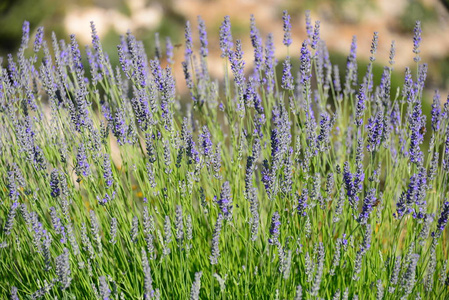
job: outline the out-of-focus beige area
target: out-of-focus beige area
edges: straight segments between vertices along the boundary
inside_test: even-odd
[[[46,37],[50,38],[50,31],[55,31],[59,38],[68,39],[68,34],[75,33],[81,44],[90,44],[90,20],[94,21],[105,49],[110,54],[112,62],[117,59],[116,48],[120,37],[129,29],[140,39],[144,41],[149,57],[154,53],[154,33],[159,31],[162,44],[166,36],[170,36],[174,44],[179,44],[174,53],[178,62],[182,61],[183,51],[184,27],[186,20],[190,20],[192,27],[196,28],[198,15],[202,16],[208,28],[210,51],[209,65],[213,74],[219,76],[223,71],[222,62],[219,56],[218,37],[219,27],[225,15],[231,16],[233,36],[242,39],[245,53],[246,65],[250,68],[252,59],[252,51],[249,35],[249,22],[250,14],[254,14],[257,25],[264,37],[270,32],[274,33],[277,56],[281,59],[287,55],[287,49],[283,46],[282,11],[286,8],[292,17],[293,43],[289,50],[292,57],[299,57],[299,51],[302,41],[306,38],[304,10],[309,9],[313,20],[321,20],[321,36],[331,52],[331,62],[335,59],[344,59],[349,51],[352,36],[356,34],[358,42],[358,58],[368,60],[373,32],[379,32],[379,44],[376,63],[387,64],[391,41],[396,40],[395,70],[402,73],[405,66],[413,66],[413,28],[416,20],[421,20],[423,31],[421,49],[422,62],[429,63],[428,89],[439,88],[444,96],[449,90],[449,0],[319,0],[290,1],[270,0],[165,0],[158,1],[140,0],[84,0],[78,1],[40,0],[2,0],[0,4],[0,57],[16,50],[20,42],[22,20],[30,21],[32,32],[39,26],[46,26]],[[194,30],[194,39],[198,39],[198,34]]]

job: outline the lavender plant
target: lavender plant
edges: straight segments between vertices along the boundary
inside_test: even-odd
[[[449,99],[442,106],[439,93],[434,94],[429,117],[424,112],[427,65],[420,62],[421,24],[417,21],[413,40],[414,66],[405,70],[403,89],[391,89],[394,58],[400,52],[392,41],[389,62],[379,79],[372,71],[380,40],[375,32],[366,71],[357,61],[357,38],[353,38],[345,70],[334,63],[320,35],[320,21],[312,22],[310,12],[306,13],[306,34],[299,50],[292,47],[292,29],[296,24],[285,10],[283,45],[275,45],[272,33],[263,36],[251,14],[250,35],[255,61],[244,61],[242,40],[233,38],[231,19],[226,15],[219,30],[220,55],[226,72],[224,78],[213,78],[208,68],[209,46],[206,22],[199,16],[197,26],[189,20],[186,25],[184,61],[178,62],[170,37],[155,37],[156,52],[150,55],[130,31],[121,37],[118,49],[119,66],[113,66],[98,37],[95,24],[91,23],[92,43],[83,54],[74,35],[60,40],[52,33],[51,50],[42,27],[38,29],[31,48],[29,23],[24,21],[22,43],[16,54],[0,61],[0,299],[26,299],[216,299],[341,299],[445,299],[449,298],[447,263],[449,204]],[[281,65],[276,58],[275,47],[287,47],[288,56]],[[175,77],[172,67],[181,63],[185,82]],[[177,93],[176,84],[187,84],[188,96]],[[199,42],[193,41],[197,27]],[[160,47],[165,40],[165,53]]]

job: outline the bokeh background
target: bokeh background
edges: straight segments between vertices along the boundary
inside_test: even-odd
[[[150,58],[154,52],[154,35],[158,31],[163,42],[168,35],[176,45],[175,57],[179,63],[183,58],[184,23],[189,19],[195,29],[197,16],[201,14],[208,28],[211,56],[208,63],[217,77],[222,75],[223,69],[219,55],[218,38],[219,27],[225,15],[231,15],[233,36],[243,40],[247,68],[251,69],[252,51],[249,36],[249,14],[255,14],[257,25],[265,37],[270,31],[274,34],[277,47],[276,53],[280,62],[288,51],[282,46],[282,10],[287,9],[292,17],[293,33],[294,42],[290,50],[290,56],[298,58],[301,44],[306,37],[304,11],[310,9],[313,20],[321,20],[321,36],[330,50],[332,63],[342,64],[342,71],[350,46],[352,36],[356,34],[358,41],[358,57],[362,63],[360,70],[363,76],[363,61],[368,61],[372,36],[374,31],[379,31],[379,47],[375,68],[375,78],[379,79],[384,65],[388,63],[389,48],[392,40],[396,42],[396,55],[392,85],[392,92],[398,86],[402,85],[405,66],[413,66],[413,28],[416,20],[421,20],[423,31],[421,51],[422,62],[428,63],[429,69],[427,84],[428,98],[435,89],[439,89],[444,102],[449,90],[449,0],[310,0],[292,1],[270,0],[164,0],[159,1],[145,0],[0,0],[0,56],[15,52],[20,44],[22,22],[28,19],[33,33],[40,26],[45,26],[45,37],[49,40],[51,31],[55,32],[59,39],[68,39],[69,33],[75,33],[81,45],[90,44],[90,20],[94,21],[103,44],[113,63],[118,63],[116,46],[119,42],[119,36],[131,30],[136,37],[144,42]],[[182,79],[182,72],[177,63],[176,75],[179,83]]]

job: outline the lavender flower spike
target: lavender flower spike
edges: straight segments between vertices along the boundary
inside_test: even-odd
[[[44,27],[39,27],[37,30],[37,31],[34,44],[34,51],[35,53],[39,52],[40,49],[42,45],[44,33]]]
[[[440,217],[438,220],[437,231],[432,233],[432,236],[437,237],[439,237],[443,231],[445,227],[448,222],[449,216],[449,201],[446,201],[443,206]]]
[[[190,300],[199,300],[199,295],[201,287],[201,283],[202,271],[195,273],[195,279],[192,285],[190,295]]]
[[[222,52],[221,57],[228,57],[232,48],[233,48],[233,41],[231,31],[231,25],[230,18],[229,16],[225,16],[224,20],[220,28],[220,48]]]
[[[275,245],[279,243],[279,242],[278,238],[280,233],[279,231],[281,223],[280,220],[280,216],[278,212],[276,211],[273,215],[269,231],[271,236],[271,238],[267,241],[271,244]]]
[[[283,71],[282,84],[282,88],[283,88],[290,91],[294,90],[293,77],[291,73],[291,63],[290,58],[291,57],[287,56],[283,64]]]
[[[17,208],[19,207],[19,203],[18,202],[14,202],[11,206],[7,218],[6,223],[4,227],[4,231],[6,235],[8,235],[10,234],[14,224],[14,220],[16,215]]]
[[[198,17],[198,26],[200,41],[201,48],[200,49],[200,53],[202,57],[207,57],[208,55],[208,43],[206,27],[204,20],[199,16]]]
[[[220,256],[219,245],[220,234],[222,229],[222,226],[223,218],[222,214],[219,214],[216,222],[214,230],[212,239],[212,243],[210,259],[211,264],[218,264],[218,260]]]
[[[232,218],[232,199],[230,186],[228,181],[227,181],[223,183],[220,194],[220,198],[217,202],[220,208],[221,212],[224,216],[226,220],[231,220]]]
[[[26,49],[28,47],[29,39],[29,33],[30,29],[29,25],[30,25],[28,21],[24,21],[23,25],[22,26],[22,36],[21,47],[22,49]]]
[[[413,48],[413,53],[417,54],[416,55],[414,59],[415,62],[419,62],[420,61],[419,52],[420,54],[419,46],[420,48],[421,38],[421,34],[422,32],[421,27],[421,23],[420,21],[416,21],[414,29]]]
[[[292,42],[291,33],[291,27],[290,16],[286,10],[284,10],[283,13],[283,27],[284,33],[283,44],[288,47],[290,46]]]
[[[190,23],[191,22],[187,21],[185,27],[185,59],[187,62],[189,61],[192,54],[193,54],[192,35]]]

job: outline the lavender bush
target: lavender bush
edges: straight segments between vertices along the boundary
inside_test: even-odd
[[[379,35],[374,33],[368,68],[358,68],[357,39],[353,38],[343,79],[320,37],[320,24],[306,15],[307,36],[299,49],[291,49],[291,17],[284,11],[284,45],[275,45],[271,34],[263,38],[257,28],[255,17],[251,16],[251,41],[255,52],[252,67],[245,66],[241,41],[232,37],[230,18],[226,16],[220,28],[220,49],[226,76],[218,80],[211,77],[208,67],[208,41],[205,21],[198,17],[199,44],[192,39],[193,23],[186,23],[183,69],[190,96],[186,106],[175,88],[173,47],[168,37],[163,50],[157,37],[155,56],[149,56],[141,43],[129,31],[117,47],[120,66],[112,66],[92,23],[92,44],[82,52],[74,35],[68,40],[58,40],[53,33],[51,47],[47,44],[43,28],[39,28],[31,48],[28,22],[24,22],[22,44],[16,55],[9,55],[0,68],[0,229],[0,298],[18,299],[189,299],[445,299],[449,296],[447,266],[448,241],[449,101],[442,106],[439,93],[435,92],[430,116],[422,111],[427,66],[420,61],[421,26],[417,21],[413,38],[414,66],[406,69],[403,89],[391,90],[391,79],[396,51],[393,41],[389,61],[380,79],[372,76]],[[289,55],[281,65],[275,58],[275,47],[287,47]],[[299,72],[292,74],[294,61],[299,61]],[[282,68],[282,79],[275,75]]]

